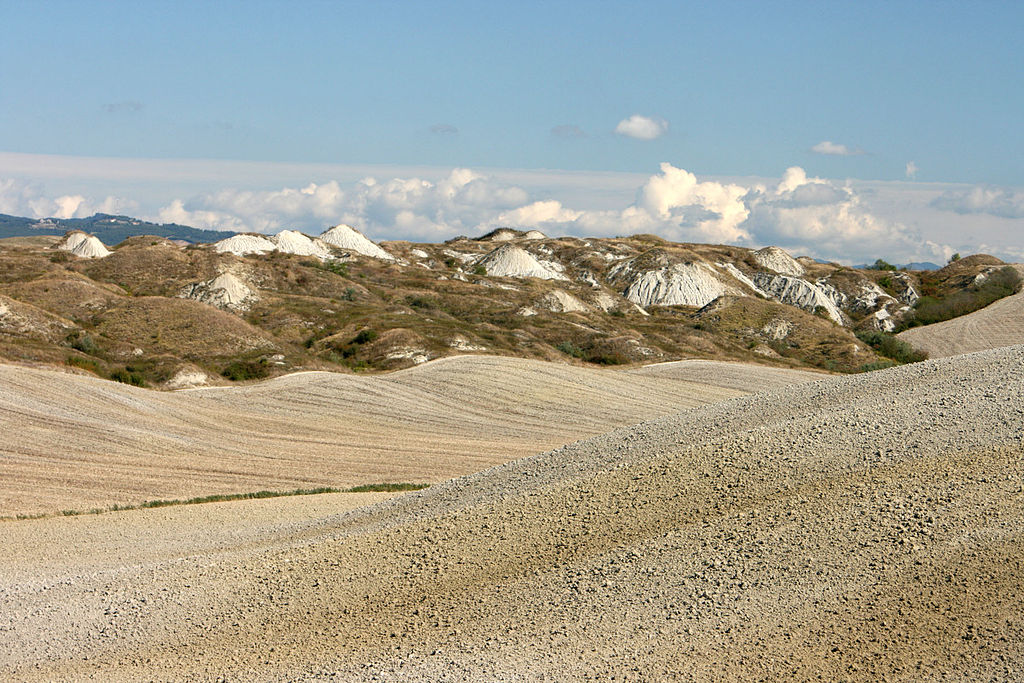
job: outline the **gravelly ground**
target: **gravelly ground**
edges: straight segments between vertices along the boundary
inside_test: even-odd
[[[1021,680],[1024,676],[1024,627],[1022,443],[1024,439],[1024,347],[1014,347],[873,373],[788,387],[666,416],[341,515],[313,520],[259,546],[142,565],[130,564],[42,583],[5,578],[0,585],[0,672],[13,679],[304,680]]]

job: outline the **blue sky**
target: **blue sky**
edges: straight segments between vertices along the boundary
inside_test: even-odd
[[[1021,246],[1018,189],[1023,186],[1024,52],[1015,46],[1024,18],[1024,3],[827,3],[379,2],[290,3],[26,2],[0,0],[0,153],[63,157],[229,160],[308,166],[308,179],[289,179],[295,188],[343,180],[322,175],[327,168],[378,166],[377,180],[414,168],[433,169],[415,175],[435,183],[454,168],[484,169],[489,178],[505,169],[561,169],[576,172],[638,174],[632,196],[665,162],[703,178],[756,178],[778,184],[789,166],[830,181],[946,183],[929,202],[946,193],[947,229],[965,216],[1004,218],[979,244],[1011,234],[1006,247]],[[210,198],[216,192],[285,189],[268,178],[256,185],[246,173],[149,201],[154,189],[112,180],[102,187],[81,178],[34,176],[13,161],[0,170],[21,196],[89,193],[80,210],[115,196],[124,206],[155,216],[177,199],[190,212],[219,210]],[[566,199],[558,187],[532,183],[527,200]],[[595,180],[592,198],[580,197],[574,210],[595,210],[609,195]],[[393,238],[402,228],[362,216],[364,230]],[[19,207],[9,186],[2,209]],[[279,222],[298,221],[309,219],[282,214]],[[702,209],[719,210],[698,196]]]

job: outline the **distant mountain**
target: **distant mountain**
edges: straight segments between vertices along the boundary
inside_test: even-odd
[[[70,230],[80,230],[94,234],[105,244],[115,245],[129,237],[140,235],[154,235],[193,243],[212,242],[232,236],[234,232],[229,232],[199,229],[177,224],[157,224],[130,217],[105,214],[96,214],[87,218],[61,219],[55,218],[37,219],[0,214],[0,238],[43,235],[61,235]]]
[[[911,262],[900,267],[907,270],[928,271],[932,271],[942,269],[941,265],[930,262]]]
[[[919,271],[933,271],[941,269],[944,266],[930,262],[911,262],[906,264],[898,265],[895,267],[900,270]],[[871,269],[873,265],[865,264],[860,264],[852,267],[856,269]]]

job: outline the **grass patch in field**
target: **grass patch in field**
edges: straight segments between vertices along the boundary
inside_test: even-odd
[[[245,500],[332,493],[405,492],[426,489],[430,484],[406,483],[377,483],[354,486],[346,489],[324,487],[283,491],[271,491],[265,490],[253,492],[230,494],[216,494],[186,499],[165,499],[145,501],[137,504],[115,505],[105,508],[94,508],[86,510],[66,509],[52,515],[48,513],[28,514],[0,517],[0,521],[7,521],[37,519],[52,516],[76,516],[143,509]]]
[[[354,486],[345,489],[343,493],[348,494],[389,494],[401,492],[404,490],[419,490],[430,485],[426,483],[366,483],[359,486]]]

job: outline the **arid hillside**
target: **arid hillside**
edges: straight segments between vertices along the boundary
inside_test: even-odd
[[[217,543],[231,527],[213,530],[210,542],[190,541],[176,553],[158,535],[171,514],[182,525],[194,510],[196,529],[206,528],[203,506],[12,522],[16,538],[50,539],[45,559],[23,541],[0,562],[0,672],[14,680],[242,679],[384,681],[483,680],[1020,680],[1024,675],[1024,543],[1024,496],[1018,458],[1024,434],[1024,347],[1020,346],[785,387],[685,410],[349,512],[285,524],[248,503],[232,503],[243,543]],[[309,505],[296,498],[273,505]]]
[[[853,372],[893,363],[856,334],[893,331],[913,320],[922,288],[940,299],[967,287],[1002,262],[990,257],[967,257],[941,279],[931,274],[850,268],[798,258],[774,247],[755,250],[726,246],[672,243],[647,234],[613,239],[548,238],[536,231],[499,230],[478,239],[457,238],[443,244],[375,243],[343,224],[313,238],[288,229],[275,235],[239,234],[212,244],[185,245],[159,237],[133,236],[114,246],[85,233],[0,240],[0,359],[27,364],[54,364],[128,383],[169,389],[265,378],[298,370],[323,369],[351,372],[395,370],[453,354],[480,353],[595,365],[639,364],[692,357]]]

